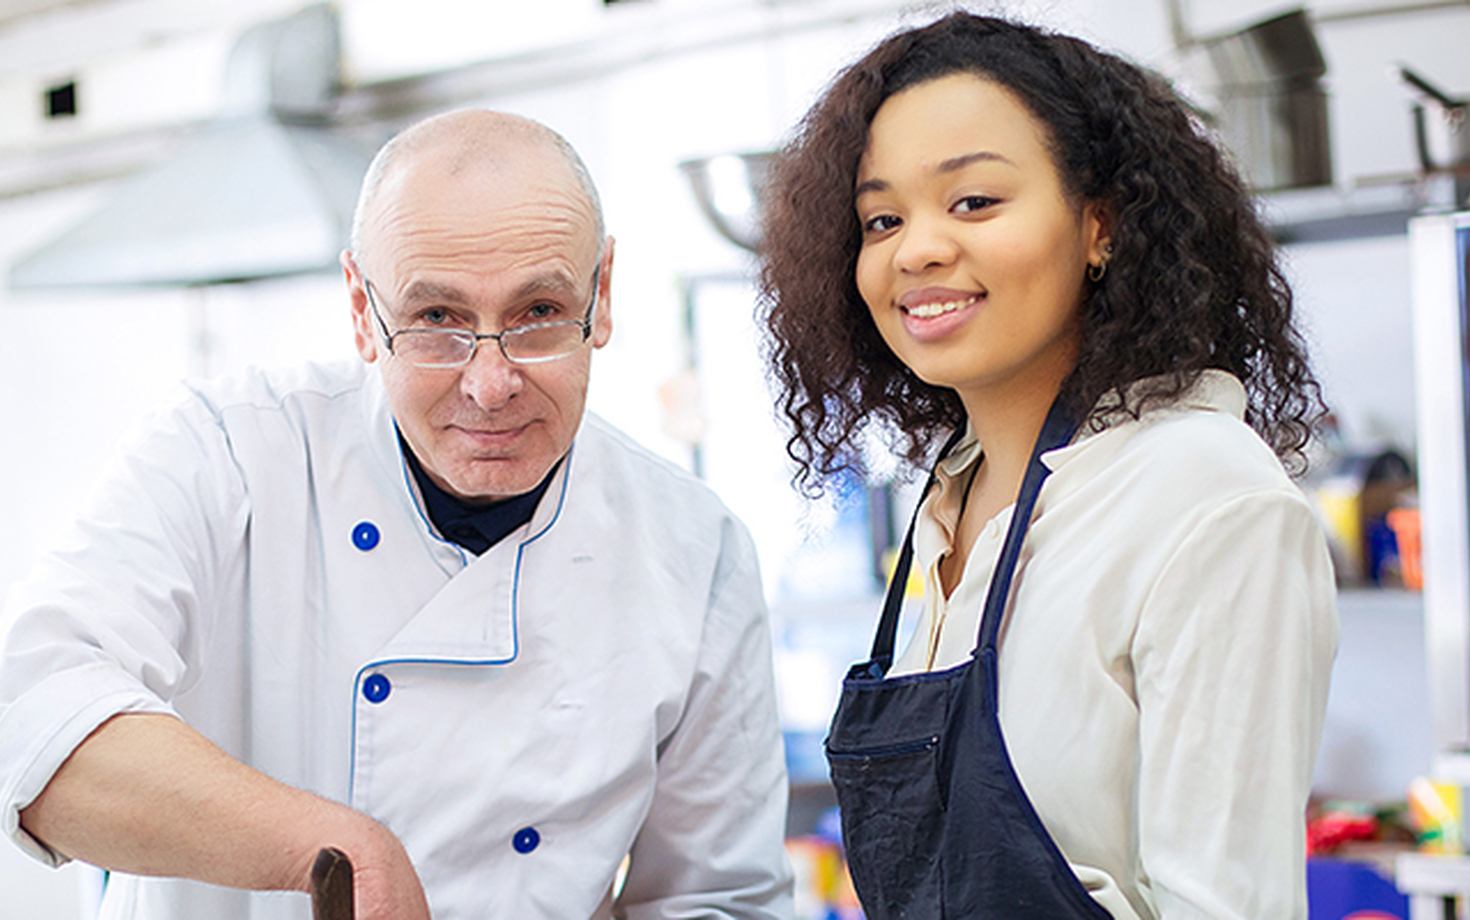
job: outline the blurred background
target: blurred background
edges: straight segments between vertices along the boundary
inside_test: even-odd
[[[353,358],[347,303],[337,265],[359,176],[374,148],[402,125],[465,104],[518,112],[556,128],[580,151],[599,185],[617,252],[613,286],[614,341],[596,359],[589,407],[712,484],[756,534],[771,605],[794,795],[792,837],[819,840],[829,796],[819,746],[845,666],[864,655],[877,614],[886,555],[912,506],[913,486],[897,480],[879,445],[819,503],[796,495],[759,361],[751,251],[763,166],[833,74],[895,28],[932,19],[956,5],[882,0],[342,0],[327,6],[288,0],[0,0],[0,423],[0,590],[12,584],[63,527],[119,439],[148,412],[171,400],[178,380],[309,359]],[[1305,6],[1244,0],[1021,0],[967,5],[1072,32],[1166,74],[1233,150],[1282,245],[1335,423],[1305,484],[1330,527],[1343,588],[1343,638],[1316,785],[1323,800],[1396,803],[1458,738],[1435,722],[1418,554],[1420,408],[1428,382],[1416,377],[1414,216],[1466,209],[1470,168],[1470,2],[1320,0]],[[89,916],[98,878],[84,866],[49,871],[0,845],[0,914],[45,920]]]

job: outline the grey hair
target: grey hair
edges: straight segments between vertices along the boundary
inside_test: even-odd
[[[460,110],[431,117],[403,129],[382,146],[372,160],[364,176],[351,223],[349,246],[355,256],[363,251],[365,222],[384,180],[399,161],[407,154],[424,146],[430,139],[439,135],[442,124],[469,110]],[[561,134],[538,122],[517,116],[504,116],[519,123],[529,133],[549,142],[559,152],[578,183],[592,210],[599,249],[605,239],[606,231],[601,200],[589,170],[576,150]]]

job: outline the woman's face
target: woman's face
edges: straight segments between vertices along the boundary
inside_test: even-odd
[[[1105,230],[1097,206],[1076,206],[1068,200],[1046,141],[1046,130],[1008,89],[970,74],[954,74],[913,86],[886,99],[875,115],[858,172],[855,203],[863,234],[855,281],[883,338],[900,359],[927,383],[955,389],[972,412],[979,400],[1041,387],[1055,392],[1077,361],[1079,317],[1086,267],[1105,258]]]

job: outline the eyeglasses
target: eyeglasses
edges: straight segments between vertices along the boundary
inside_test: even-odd
[[[475,357],[480,340],[491,339],[496,341],[502,354],[508,361],[518,364],[536,364],[560,359],[577,351],[590,337],[593,313],[597,304],[600,262],[592,277],[592,298],[583,319],[538,323],[506,329],[498,333],[475,333],[468,330],[426,329],[411,328],[390,332],[382,318],[375,300],[371,282],[364,276],[364,287],[369,305],[387,345],[389,353],[415,367],[437,369],[463,367]]]

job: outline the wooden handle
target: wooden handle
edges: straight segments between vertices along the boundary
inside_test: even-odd
[[[313,920],[354,920],[353,868],[347,855],[336,848],[324,848],[319,853],[314,863],[311,876]]]

